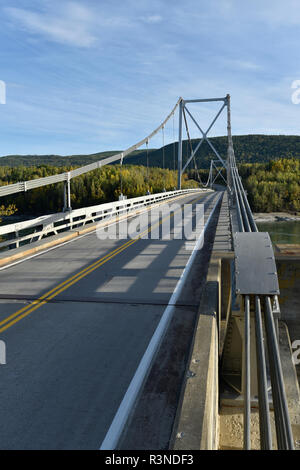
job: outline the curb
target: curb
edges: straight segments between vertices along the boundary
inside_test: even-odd
[[[178,409],[178,414],[175,420],[171,449],[176,450],[214,450],[218,448],[218,360],[219,353],[218,348],[218,318],[220,314],[221,258],[212,257],[209,266],[206,283],[199,309],[198,320],[193,339],[190,358],[185,381],[182,390],[181,404]]]

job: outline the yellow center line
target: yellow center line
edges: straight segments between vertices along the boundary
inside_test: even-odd
[[[126,247],[127,245],[131,244],[131,240],[129,240],[122,245],[111,252],[105,255],[74,275],[45,293],[44,295],[35,300],[29,305],[27,305],[10,316],[0,322],[0,326],[2,325],[19,314],[32,307],[33,305],[41,303],[41,301],[47,297],[52,293],[79,276],[83,273],[87,271],[92,267],[96,265],[102,261],[107,258],[111,259],[111,255],[118,252],[122,247]],[[170,199],[172,200],[178,199],[178,197]],[[150,208],[145,211],[149,211],[152,209]],[[196,201],[193,199],[192,203]],[[183,198],[180,195],[179,198]],[[197,200],[201,198],[197,198]]]
[[[39,303],[49,295],[64,285],[89,269],[96,264],[109,257],[113,254],[117,254],[121,247],[118,247],[118,248],[107,254],[90,265],[63,282],[44,294],[44,295],[33,301],[32,304],[26,306],[19,310],[15,313],[9,317],[5,319],[0,322],[0,326],[18,314],[29,308],[33,305]],[[122,247],[126,247],[131,240],[127,241]]]
[[[42,296],[35,300],[30,304],[20,309],[0,322],[0,326],[5,325],[0,329],[0,333],[6,330],[37,309],[70,287],[113,258],[133,244],[140,240],[142,236],[148,233],[156,227],[160,225],[167,219],[174,216],[174,214],[183,209],[180,208],[163,218],[158,222],[150,226],[134,238],[130,240],[85,268],[47,292]],[[203,195],[191,201],[191,204],[196,202],[201,199]]]
[[[38,304],[49,295],[71,281],[76,278],[83,273],[89,270],[89,269],[102,261],[107,258],[111,259],[111,255],[115,253],[118,254],[119,250],[123,247],[125,247],[129,244],[131,244],[131,240],[129,240],[122,245],[111,252],[106,254],[101,258],[97,260],[93,263],[77,273],[63,282],[56,286],[52,289],[39,298],[34,300],[31,304],[24,307],[5,319],[0,322],[0,326],[2,325],[19,314],[32,307],[32,305]],[[151,207],[145,211],[147,212],[151,210]],[[178,199],[178,197],[170,199],[172,200]],[[180,195],[179,198],[183,198]],[[108,227],[112,224],[110,224],[106,227]]]

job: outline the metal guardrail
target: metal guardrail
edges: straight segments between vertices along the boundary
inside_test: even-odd
[[[0,243],[0,249],[9,249],[18,247],[25,244],[41,240],[44,236],[55,235],[61,232],[79,227],[91,223],[95,223],[106,218],[128,213],[133,213],[142,208],[161,201],[169,199],[177,195],[186,194],[194,192],[209,192],[212,190],[204,189],[187,189],[160,193],[97,205],[74,210],[70,211],[47,215],[30,220],[2,226],[0,226],[0,237],[10,237]]]
[[[269,365],[276,431],[278,449],[293,449],[294,445],[283,378],[274,313],[279,310],[276,287],[272,289],[276,295],[270,296],[270,287],[266,286],[264,294],[256,295],[249,285],[249,292],[243,291],[242,294],[244,307],[243,382],[244,408],[244,449],[250,449],[250,419],[251,415],[250,372],[251,368],[250,357],[250,311],[252,302],[254,313],[256,348],[259,412],[261,448],[266,449],[272,449],[272,438],[269,405],[269,397],[267,375],[267,365]],[[232,141],[230,119],[230,106],[228,105],[228,189],[232,204],[237,216],[238,232],[258,232],[250,206],[237,169]],[[278,284],[276,269],[272,281]],[[268,355],[265,350],[265,337]],[[257,275],[261,269],[256,267]],[[249,273],[252,267],[249,265]],[[270,244],[269,249],[273,251]],[[239,275],[238,270],[235,275]],[[272,307],[275,303],[276,308]]]

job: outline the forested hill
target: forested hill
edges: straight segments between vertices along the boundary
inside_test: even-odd
[[[237,161],[241,163],[262,163],[280,158],[300,158],[300,136],[272,135],[242,135],[233,137],[235,152]],[[47,155],[29,155],[23,156],[15,155],[5,156],[0,158],[0,166],[8,166],[12,167],[21,166],[37,166],[41,165],[66,166],[82,166],[112,155],[118,152],[119,151],[102,152],[89,155],[75,155],[69,156]],[[163,153],[165,158],[165,167],[172,169],[176,168],[177,152],[177,144],[170,144],[161,149],[149,149],[149,166],[161,166]],[[216,158],[213,152],[206,142],[204,142],[197,153],[197,162],[199,167],[204,168],[209,168],[211,158]],[[131,164],[146,165],[146,152],[144,148],[135,152],[130,156],[126,158],[125,162]],[[227,137],[215,137],[210,139],[212,143],[221,156],[226,157],[227,145]],[[183,141],[183,161],[185,161],[189,152],[189,145],[187,141]],[[194,148],[199,140],[192,140]]]
[[[69,156],[51,155],[11,155],[0,157],[0,166],[19,167],[17,166],[31,167],[35,167],[44,165],[48,165],[58,167],[68,166],[69,167],[74,167],[83,166],[100,160],[111,156],[122,151],[118,150],[115,151],[111,151],[101,152],[93,154],[83,155],[73,155]],[[137,157],[140,153],[144,154],[144,151],[137,150],[131,154]]]
[[[245,135],[241,136],[234,136],[233,139],[236,159],[238,163],[264,163],[270,160],[275,160],[281,158],[300,158],[300,136],[260,135]],[[199,168],[209,168],[211,159],[217,158],[208,144],[204,142],[199,149],[196,156],[197,164]],[[164,151],[166,167],[173,169],[177,159],[177,144],[171,144],[164,147]],[[210,139],[211,142],[221,156],[225,159],[227,155],[227,136],[215,137]],[[149,155],[149,163],[153,166],[161,165],[162,159],[162,149],[152,151]],[[183,162],[185,162],[190,154],[190,149],[188,141],[183,141]],[[130,163],[138,164],[145,164],[146,160],[145,155],[141,154],[139,160],[134,156],[130,158]],[[194,149],[200,139],[191,140]]]

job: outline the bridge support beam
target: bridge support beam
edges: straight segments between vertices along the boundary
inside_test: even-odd
[[[179,104],[179,126],[178,145],[178,184],[177,186],[178,190],[181,190],[181,186],[182,166],[182,126],[183,108],[184,104],[182,100],[181,100]]]
[[[71,206],[71,200],[70,181],[70,176],[68,172],[68,178],[65,182],[64,180],[64,205],[63,210],[64,212],[69,211],[72,209]]]
[[[233,146],[232,142],[231,123],[231,113],[230,96],[228,93],[226,97],[227,101],[227,126],[228,144],[227,165],[227,185],[229,189],[229,190],[231,194],[232,188],[231,172],[230,163],[231,159],[230,158],[230,153],[232,150]]]

